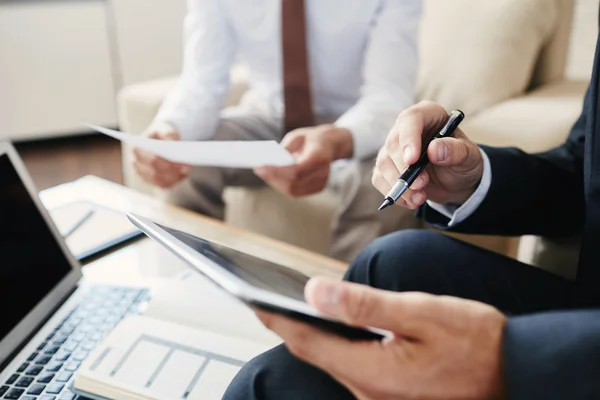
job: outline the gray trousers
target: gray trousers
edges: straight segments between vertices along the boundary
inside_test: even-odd
[[[376,238],[400,228],[416,228],[422,225],[410,210],[390,210],[386,212],[378,212],[377,208],[383,197],[371,184],[372,169],[374,164],[374,158],[365,161],[351,160],[332,168],[327,188],[339,197],[341,204],[337,211],[331,228],[332,240],[331,257],[350,262],[367,244]],[[222,196],[225,186],[259,187],[266,184],[249,169],[198,167],[192,169],[188,178],[166,192],[166,201],[218,219],[224,219],[225,204]],[[280,121],[263,112],[243,107],[232,107],[223,111],[213,140],[274,140],[281,141],[283,135]]]

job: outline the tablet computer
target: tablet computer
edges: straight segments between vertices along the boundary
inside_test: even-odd
[[[204,275],[215,284],[251,307],[283,315],[352,340],[381,340],[390,333],[374,328],[365,328],[350,326],[332,318],[319,313],[304,300],[304,289],[309,277],[297,271],[236,250],[221,244],[198,237],[185,232],[168,227],[134,214],[127,214],[130,221],[148,236],[182,259],[196,271]]]
[[[134,240],[143,237],[143,233],[130,223],[125,213],[87,201],[76,201],[49,210],[50,215],[74,257],[82,263],[86,263],[128,244]]]

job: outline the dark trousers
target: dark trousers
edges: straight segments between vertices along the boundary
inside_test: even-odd
[[[468,245],[448,237],[423,230],[406,230],[389,235],[373,242],[353,262],[346,275],[346,280],[390,291],[418,291],[442,295],[448,295],[485,302],[510,315],[522,314],[554,309],[569,308],[573,283],[544,271],[491,252]],[[354,399],[352,395],[326,373],[295,358],[281,345],[257,357],[246,364],[231,384],[223,399]]]

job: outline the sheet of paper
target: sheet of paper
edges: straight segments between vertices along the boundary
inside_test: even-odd
[[[277,166],[285,166],[294,164],[294,157],[276,141],[166,141],[146,138],[101,127],[90,124],[84,124],[92,129],[126,143],[152,152],[169,161],[184,164],[199,166],[208,166],[238,168],[252,168],[266,165]]]
[[[204,277],[194,271],[190,271],[186,269],[171,279],[165,279],[161,285],[153,289],[152,296],[144,315],[153,318],[181,324],[196,328],[213,330],[227,335],[246,338],[272,347],[279,344],[283,341],[259,321],[254,313],[243,303],[221,289]],[[172,260],[164,262],[172,265]]]

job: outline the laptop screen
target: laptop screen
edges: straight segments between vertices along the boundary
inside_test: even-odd
[[[0,303],[2,307],[0,322],[0,341],[72,270],[69,260],[65,256],[43,217],[7,154],[0,154]]]

